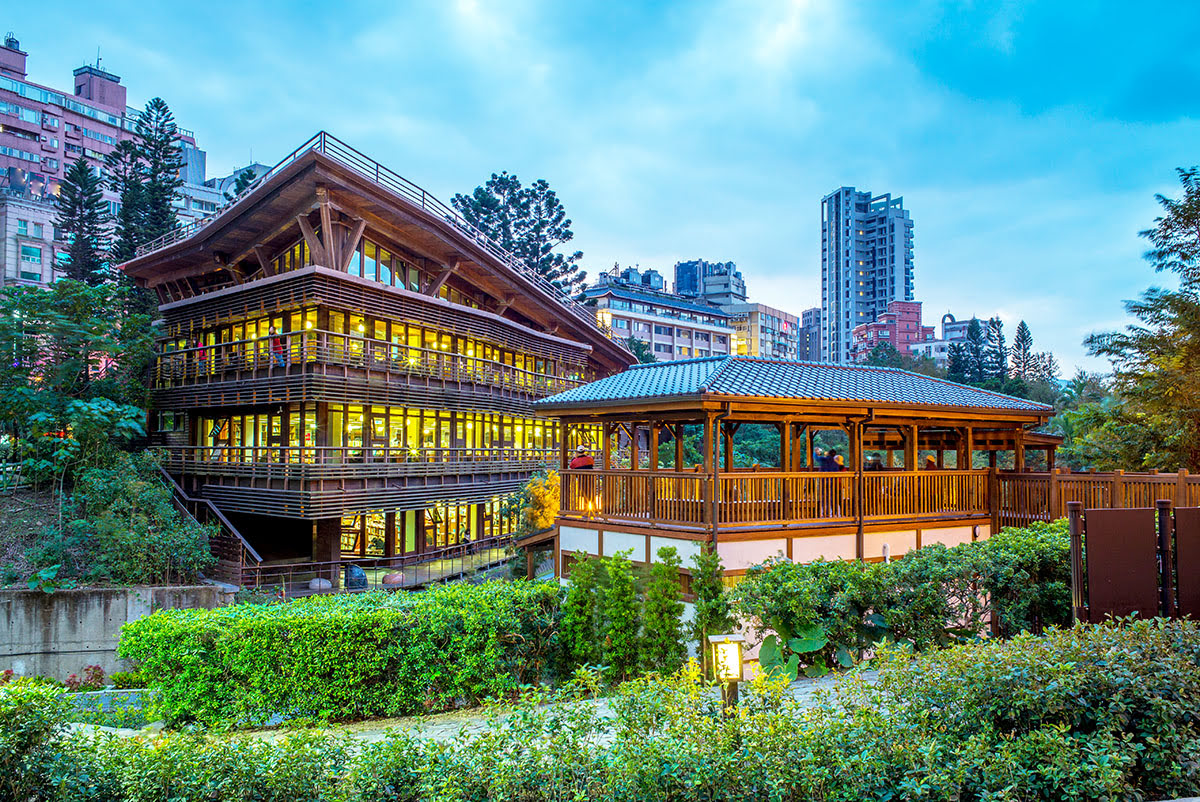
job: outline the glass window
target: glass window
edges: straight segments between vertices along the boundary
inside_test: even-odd
[[[41,265],[42,263],[42,249],[34,246],[20,245],[20,258],[23,263]]]
[[[29,221],[18,219],[17,222],[17,233],[21,236],[28,236],[29,230]]]

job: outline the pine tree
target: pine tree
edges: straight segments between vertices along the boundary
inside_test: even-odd
[[[237,175],[235,182],[232,188],[225,191],[224,195],[227,201],[231,203],[239,197],[253,184],[256,179],[255,172],[252,167],[248,167]]]
[[[138,152],[144,164],[145,216],[142,232],[141,243],[150,242],[176,228],[178,224],[177,212],[173,204],[183,183],[181,172],[184,162],[178,131],[173,115],[165,101],[157,97],[148,102],[138,119],[136,127]]]
[[[54,224],[68,243],[67,260],[61,265],[67,277],[94,286],[104,282],[108,268],[104,260],[106,244],[105,224],[106,219],[101,180],[82,156],[68,169],[61,184],[57,202],[58,214]]]
[[[627,680],[637,669],[639,660],[640,622],[639,602],[632,571],[632,565],[628,558],[629,551],[618,553],[603,560],[608,582],[604,595],[604,622],[603,661],[606,667],[609,680],[613,682]]]
[[[1051,352],[1040,352],[1034,355],[1035,375],[1035,379],[1051,383],[1056,382],[1061,371],[1058,361]]]
[[[720,557],[715,551],[707,549],[692,557],[693,567],[692,591],[695,595],[694,612],[691,627],[691,635],[698,648],[702,664],[708,666],[710,660],[707,638],[710,634],[724,634],[730,632],[734,624],[723,581],[724,571]]]
[[[143,243],[146,212],[146,199],[142,160],[137,146],[133,141],[125,140],[106,156],[109,189],[120,196],[120,207],[114,219],[114,236],[110,252],[110,258],[114,264],[121,264],[134,258],[137,247]]]
[[[968,325],[965,344],[965,364],[964,376],[966,381],[980,383],[987,377],[987,337],[983,327],[978,318],[973,317]]]
[[[563,661],[568,672],[581,665],[596,664],[600,660],[598,632],[599,602],[598,574],[601,567],[598,560],[589,556],[586,552],[577,552],[571,566],[569,585],[562,609],[562,616],[560,626]]]
[[[558,252],[560,247],[573,239],[572,224],[556,194],[545,180],[536,181],[528,187],[523,186],[517,176],[503,172],[491,176],[484,186],[476,188],[471,195],[456,194],[451,202],[465,219],[542,276],[569,295],[574,295],[582,289],[586,276],[579,264],[583,253],[578,251],[568,255]]]
[[[994,379],[1002,382],[1008,378],[1008,351],[1003,330],[1003,323],[999,317],[993,317],[988,321],[987,336],[987,343],[984,368],[984,379]]]
[[[947,360],[947,376],[951,381],[963,382],[967,381],[969,368],[969,359],[965,345],[961,343],[953,343],[949,346]]]
[[[1038,378],[1038,367],[1037,360],[1039,355],[1033,351],[1034,341],[1030,330],[1025,321],[1021,320],[1017,327],[1011,350],[1011,365],[1013,375],[1027,381]]]
[[[679,668],[686,656],[681,619],[684,609],[681,597],[679,574],[680,559],[674,547],[662,547],[657,552],[658,561],[651,566],[651,575],[646,590],[643,612],[644,633],[641,652],[643,672],[655,671],[666,674]]]

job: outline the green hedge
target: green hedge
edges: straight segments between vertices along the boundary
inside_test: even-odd
[[[1067,626],[1071,621],[1070,598],[1069,539],[1065,521],[1039,523],[1024,529],[1005,529],[989,539],[948,548],[939,544],[927,546],[887,563],[817,561],[802,565],[778,558],[750,570],[732,594],[736,612],[752,623],[784,634],[785,642],[798,633],[819,631],[828,641],[818,653],[802,654],[802,662],[819,669],[836,664],[839,657],[882,639],[906,642],[919,650],[950,645],[985,633],[994,613],[1001,635],[1026,631],[1039,632],[1047,625]]]
[[[705,688],[695,667],[670,680],[641,679],[622,685],[606,717],[592,704],[545,705],[541,694],[498,714],[493,727],[440,745],[398,734],[367,745],[326,734],[296,731],[274,741],[185,734],[150,735],[129,739],[68,735],[52,724],[59,711],[53,698],[0,687],[4,779],[31,800],[329,800],[621,800],[907,800],[911,801],[1161,799],[1200,794],[1200,630],[1196,623],[1155,620],[1051,630],[1044,636],[1025,635],[918,654],[902,649],[882,651],[877,682],[847,676],[816,706],[802,707],[777,683],[761,680],[745,690],[736,717],[721,715],[716,694]]]
[[[540,680],[553,654],[559,585],[519,581],[444,585],[419,593],[316,596],[277,605],[239,605],[211,610],[164,610],[122,627],[119,656],[137,661],[156,692],[156,710],[170,722],[199,721],[207,724],[244,726],[264,723],[274,716],[339,720],[443,710],[516,691],[522,684]]]

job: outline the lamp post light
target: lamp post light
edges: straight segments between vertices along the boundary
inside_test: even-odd
[[[722,683],[723,708],[729,713],[736,708],[738,701],[738,685],[742,678],[742,652],[744,637],[738,634],[720,634],[708,636],[708,641],[712,650],[714,677]]]

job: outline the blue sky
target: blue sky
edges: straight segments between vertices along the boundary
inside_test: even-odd
[[[251,158],[271,164],[322,127],[444,198],[475,187],[496,170],[549,181],[564,201],[590,272],[633,263],[666,271],[679,259],[736,260],[746,276],[752,298],[795,312],[819,303],[819,201],[842,184],[903,196],[915,222],[916,293],[928,317],[1000,314],[1010,332],[1021,318],[1030,324],[1039,348],[1052,348],[1068,372],[1076,366],[1104,367],[1084,355],[1083,336],[1124,323],[1121,303],[1158,279],[1142,259],[1138,234],[1156,215],[1155,192],[1175,193],[1174,167],[1200,163],[1196,101],[1200,96],[1200,3],[1152,3],[699,2],[651,3],[447,0],[427,3],[105,3],[59,2],[41,12],[31,3],[6,20],[30,55],[30,79],[58,87],[69,86],[71,69],[102,54],[104,67],[122,76],[135,106],[161,94],[209,155],[209,174],[225,174]]]

